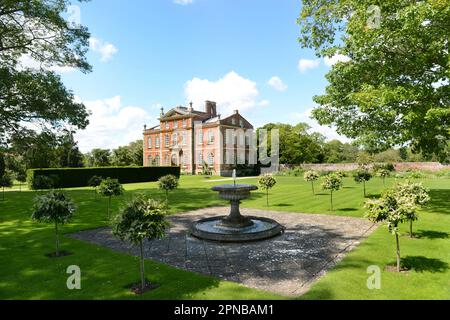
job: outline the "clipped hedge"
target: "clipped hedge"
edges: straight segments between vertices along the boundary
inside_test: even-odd
[[[40,169],[32,169],[27,171],[27,179],[29,188],[34,190],[39,189],[59,188],[82,187],[89,186],[89,180],[94,176],[99,176],[103,178],[111,177],[110,178],[118,179],[121,183],[131,183],[156,181],[161,177],[170,174],[180,177],[180,167],[97,167],[95,168],[62,168]]]

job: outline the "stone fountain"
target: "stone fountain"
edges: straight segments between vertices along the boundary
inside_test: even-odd
[[[259,189],[255,186],[246,184],[236,184],[236,170],[233,170],[233,184],[225,184],[212,187],[212,190],[217,191],[222,199],[229,200],[231,205],[230,214],[227,216],[221,216],[203,219],[195,222],[192,224],[190,231],[193,236],[203,239],[226,242],[242,242],[266,239],[281,234],[285,228],[274,220],[262,217],[246,216],[241,215],[239,207],[241,201],[250,197],[250,192]]]

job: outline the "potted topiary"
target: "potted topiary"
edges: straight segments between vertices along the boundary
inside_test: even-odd
[[[179,184],[179,181],[177,177],[173,175],[166,175],[161,177],[158,181],[158,188],[163,191],[165,192],[166,200],[167,204],[168,202],[168,197],[169,191],[171,191],[177,188]]]
[[[330,190],[330,208],[332,212],[333,210],[333,192],[338,190],[341,189],[342,185],[342,178],[341,178],[335,174],[327,174],[323,179],[322,184],[322,188],[325,190]]]
[[[33,207],[32,220],[47,223],[54,223],[56,243],[56,250],[53,256],[59,257],[61,253],[60,251],[59,232],[58,226],[65,224],[72,219],[75,211],[75,207],[71,199],[66,196],[63,192],[52,190],[46,194],[37,196]]]
[[[107,217],[110,219],[111,200],[113,196],[119,196],[123,194],[124,193],[124,189],[122,185],[120,183],[118,179],[112,179],[108,177],[102,181],[97,189],[97,192],[101,195],[108,197]]]
[[[266,190],[266,205],[268,208],[269,204],[269,191],[277,182],[273,175],[269,173],[265,173],[267,174],[263,174],[259,179],[258,182],[260,186],[263,190]]]
[[[151,240],[161,238],[165,235],[166,228],[168,227],[168,223],[165,218],[167,214],[165,205],[152,199],[148,198],[141,194],[138,194],[129,202],[125,206],[115,218],[113,222],[113,234],[122,240],[130,242],[139,247],[140,253],[140,277],[141,279],[139,287],[131,287],[136,294],[141,294],[153,286],[145,280],[145,270],[143,248],[143,241],[146,239]]]
[[[304,173],[304,180],[308,182],[311,182],[312,191],[313,195],[315,195],[314,184],[315,181],[318,180],[319,176],[319,174],[317,171],[313,170],[310,170]]]

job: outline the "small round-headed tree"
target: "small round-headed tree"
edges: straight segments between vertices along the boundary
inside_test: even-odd
[[[32,216],[32,220],[47,223],[54,223],[55,228],[56,248],[55,257],[60,256],[60,247],[58,226],[65,224],[71,220],[75,211],[75,207],[72,200],[63,193],[64,192],[52,190],[45,194],[37,196],[34,203]]]
[[[9,188],[13,186],[13,180],[11,174],[7,171],[5,171],[1,177],[0,175],[0,187],[2,187],[2,201],[6,200],[5,199],[5,189],[6,187]]]
[[[144,292],[146,288],[145,271],[143,249],[143,240],[147,239],[150,240],[161,238],[165,235],[166,229],[169,225],[165,218],[167,214],[166,205],[142,195],[142,193],[134,196],[132,200],[125,205],[125,206],[115,218],[113,222],[113,234],[123,240],[139,246],[140,252],[140,274],[141,280],[140,289],[140,293]]]
[[[429,202],[430,198],[428,189],[424,187],[422,183],[414,183],[409,181],[405,181],[407,182],[397,184],[394,188],[394,190],[398,197],[408,197],[413,199],[414,204],[418,207],[424,206]],[[418,220],[418,215],[416,210],[407,213],[406,220],[409,221],[409,230],[410,238],[413,238],[413,221]]]
[[[27,175],[25,170],[16,173],[16,179],[19,183],[19,191],[22,191],[22,186],[27,180]]]
[[[108,219],[110,218],[110,214],[111,200],[113,196],[119,196],[123,194],[124,193],[124,189],[122,185],[120,183],[118,179],[112,179],[108,177],[101,182],[97,189],[97,192],[101,195],[108,197],[108,202],[107,213]]]
[[[97,189],[103,180],[103,178],[99,176],[93,175],[88,181],[88,185],[93,188],[95,196],[96,198],[97,193]]]
[[[391,172],[389,170],[382,168],[378,170],[377,169],[376,175],[381,178],[382,178],[383,182],[384,187],[385,185],[385,179],[390,176]]]
[[[317,171],[313,170],[309,170],[304,173],[304,180],[308,182],[311,182],[312,191],[313,195],[315,195],[314,184],[315,181],[318,180],[319,176],[319,174]]]
[[[360,169],[358,170],[357,170],[354,176],[354,178],[355,182],[364,184],[363,185],[363,192],[365,198],[366,196],[366,182],[370,180],[372,177],[372,175],[368,170],[364,169]]]
[[[277,182],[273,175],[269,173],[264,173],[266,174],[261,175],[258,181],[258,182],[260,186],[263,190],[266,190],[266,206],[269,206],[269,190],[274,187]]]
[[[166,202],[168,202],[168,197],[169,191],[171,191],[177,188],[179,184],[179,179],[174,175],[166,175],[161,177],[158,181],[158,188],[161,190],[165,191],[166,198]]]
[[[333,192],[338,190],[341,189],[342,185],[342,178],[341,178],[335,174],[327,174],[323,179],[322,184],[322,188],[325,190],[330,190],[330,210],[333,211]]]
[[[387,222],[388,229],[391,234],[395,235],[396,243],[397,270],[399,273],[401,269],[400,266],[400,248],[398,232],[398,226],[416,211],[417,208],[412,197],[406,196],[399,197],[398,193],[394,190],[390,189],[382,193],[381,199],[373,200],[368,200],[364,206],[367,208],[366,217],[373,222]]]

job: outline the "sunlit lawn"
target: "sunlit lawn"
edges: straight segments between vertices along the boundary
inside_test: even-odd
[[[132,295],[125,286],[138,280],[138,264],[136,258],[66,237],[62,238],[63,249],[70,251],[73,255],[56,259],[48,259],[45,255],[53,250],[54,239],[52,226],[33,223],[29,217],[33,198],[37,192],[6,192],[4,201],[0,201],[0,299],[217,299],[262,299],[283,298],[270,293],[251,289],[232,283],[184,271],[147,260],[146,269],[149,280],[159,284],[158,288],[141,296]],[[422,180],[431,190],[432,202],[421,214],[419,221],[413,227],[422,238],[417,239],[401,238],[402,257],[414,269],[404,274],[385,272],[383,266],[395,262],[394,238],[382,226],[305,294],[300,298],[316,299],[450,299],[450,265],[450,179]],[[320,190],[320,183],[316,183],[316,195],[312,196],[311,185],[299,177],[277,177],[278,183],[269,194],[270,210],[327,214],[360,217],[364,215],[362,186],[355,183],[349,178],[345,179],[344,188],[334,194],[334,212],[329,209],[329,194]],[[180,188],[169,195],[172,214],[209,206],[225,205],[209,187],[221,182],[209,182],[218,177],[182,176]],[[106,216],[106,200],[95,196],[91,188],[66,190],[78,206],[77,215],[73,222],[63,228],[64,234],[107,225]],[[140,183],[126,185],[127,194],[112,201],[115,212],[123,202],[139,191],[160,199],[165,196],[157,190],[156,183]],[[82,290],[69,291],[66,287],[66,268],[70,265],[79,265],[82,271]],[[379,265],[382,271],[381,290],[369,290],[366,285],[367,275],[366,270],[369,265]],[[256,191],[251,198],[243,203],[242,207],[266,208],[265,192]],[[367,193],[371,196],[378,196],[383,188],[382,179],[374,179],[367,183]],[[256,179],[245,179],[239,183],[256,183]],[[387,179],[387,187],[393,183],[395,179]]]

